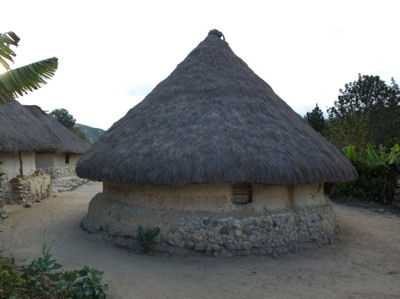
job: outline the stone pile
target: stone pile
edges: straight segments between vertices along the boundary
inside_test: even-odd
[[[75,166],[70,166],[72,167],[50,168],[44,170],[49,174],[51,178],[51,187],[53,192],[59,192],[70,191],[83,184],[89,181],[86,179],[79,178],[76,174],[75,170]]]

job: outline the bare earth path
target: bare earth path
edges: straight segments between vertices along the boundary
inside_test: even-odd
[[[71,192],[60,193],[55,199],[49,199],[28,209],[17,206],[8,206],[7,210],[10,216],[0,227],[0,255],[12,254],[19,263],[27,263],[40,254],[41,244],[41,230],[48,230],[55,259],[67,268],[77,268],[86,265],[105,271],[105,280],[110,286],[111,298],[317,298],[400,298],[400,217],[396,215],[373,212],[366,209],[335,205],[341,229],[335,244],[315,250],[310,250],[278,258],[260,257],[213,258],[209,257],[170,257],[163,255],[146,256],[136,254],[102,241],[100,234],[88,234],[80,229],[79,222],[86,213],[88,202],[101,188],[100,183],[88,183]]]

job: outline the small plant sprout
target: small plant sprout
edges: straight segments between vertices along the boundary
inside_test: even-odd
[[[141,225],[138,228],[138,237],[142,246],[144,252],[147,253],[151,250],[155,240],[156,236],[160,233],[160,229],[158,227],[154,228],[148,228],[144,229]]]

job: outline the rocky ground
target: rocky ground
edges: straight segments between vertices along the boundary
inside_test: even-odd
[[[277,258],[267,257],[235,257],[231,258],[213,257],[177,257],[158,254],[149,255],[137,254],[103,241],[100,234],[89,234],[80,229],[79,223],[87,211],[88,202],[101,188],[100,183],[88,183],[70,192],[60,193],[55,197],[33,205],[28,209],[21,206],[6,206],[6,210],[10,216],[0,226],[0,256],[14,256],[18,263],[27,263],[40,254],[42,236],[48,236],[52,243],[54,258],[68,268],[79,268],[88,265],[105,271],[105,280],[110,286],[110,298],[309,298],[400,298],[400,216],[387,209],[371,209],[343,204],[334,205],[339,222],[340,230],[334,243],[317,249],[307,250]]]

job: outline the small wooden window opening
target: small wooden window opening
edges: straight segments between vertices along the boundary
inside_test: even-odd
[[[70,155],[69,154],[65,154],[65,164],[69,164],[70,162]]]
[[[239,183],[237,184],[233,184],[232,191],[232,203],[239,205],[244,205],[252,202],[252,185],[248,183]]]

